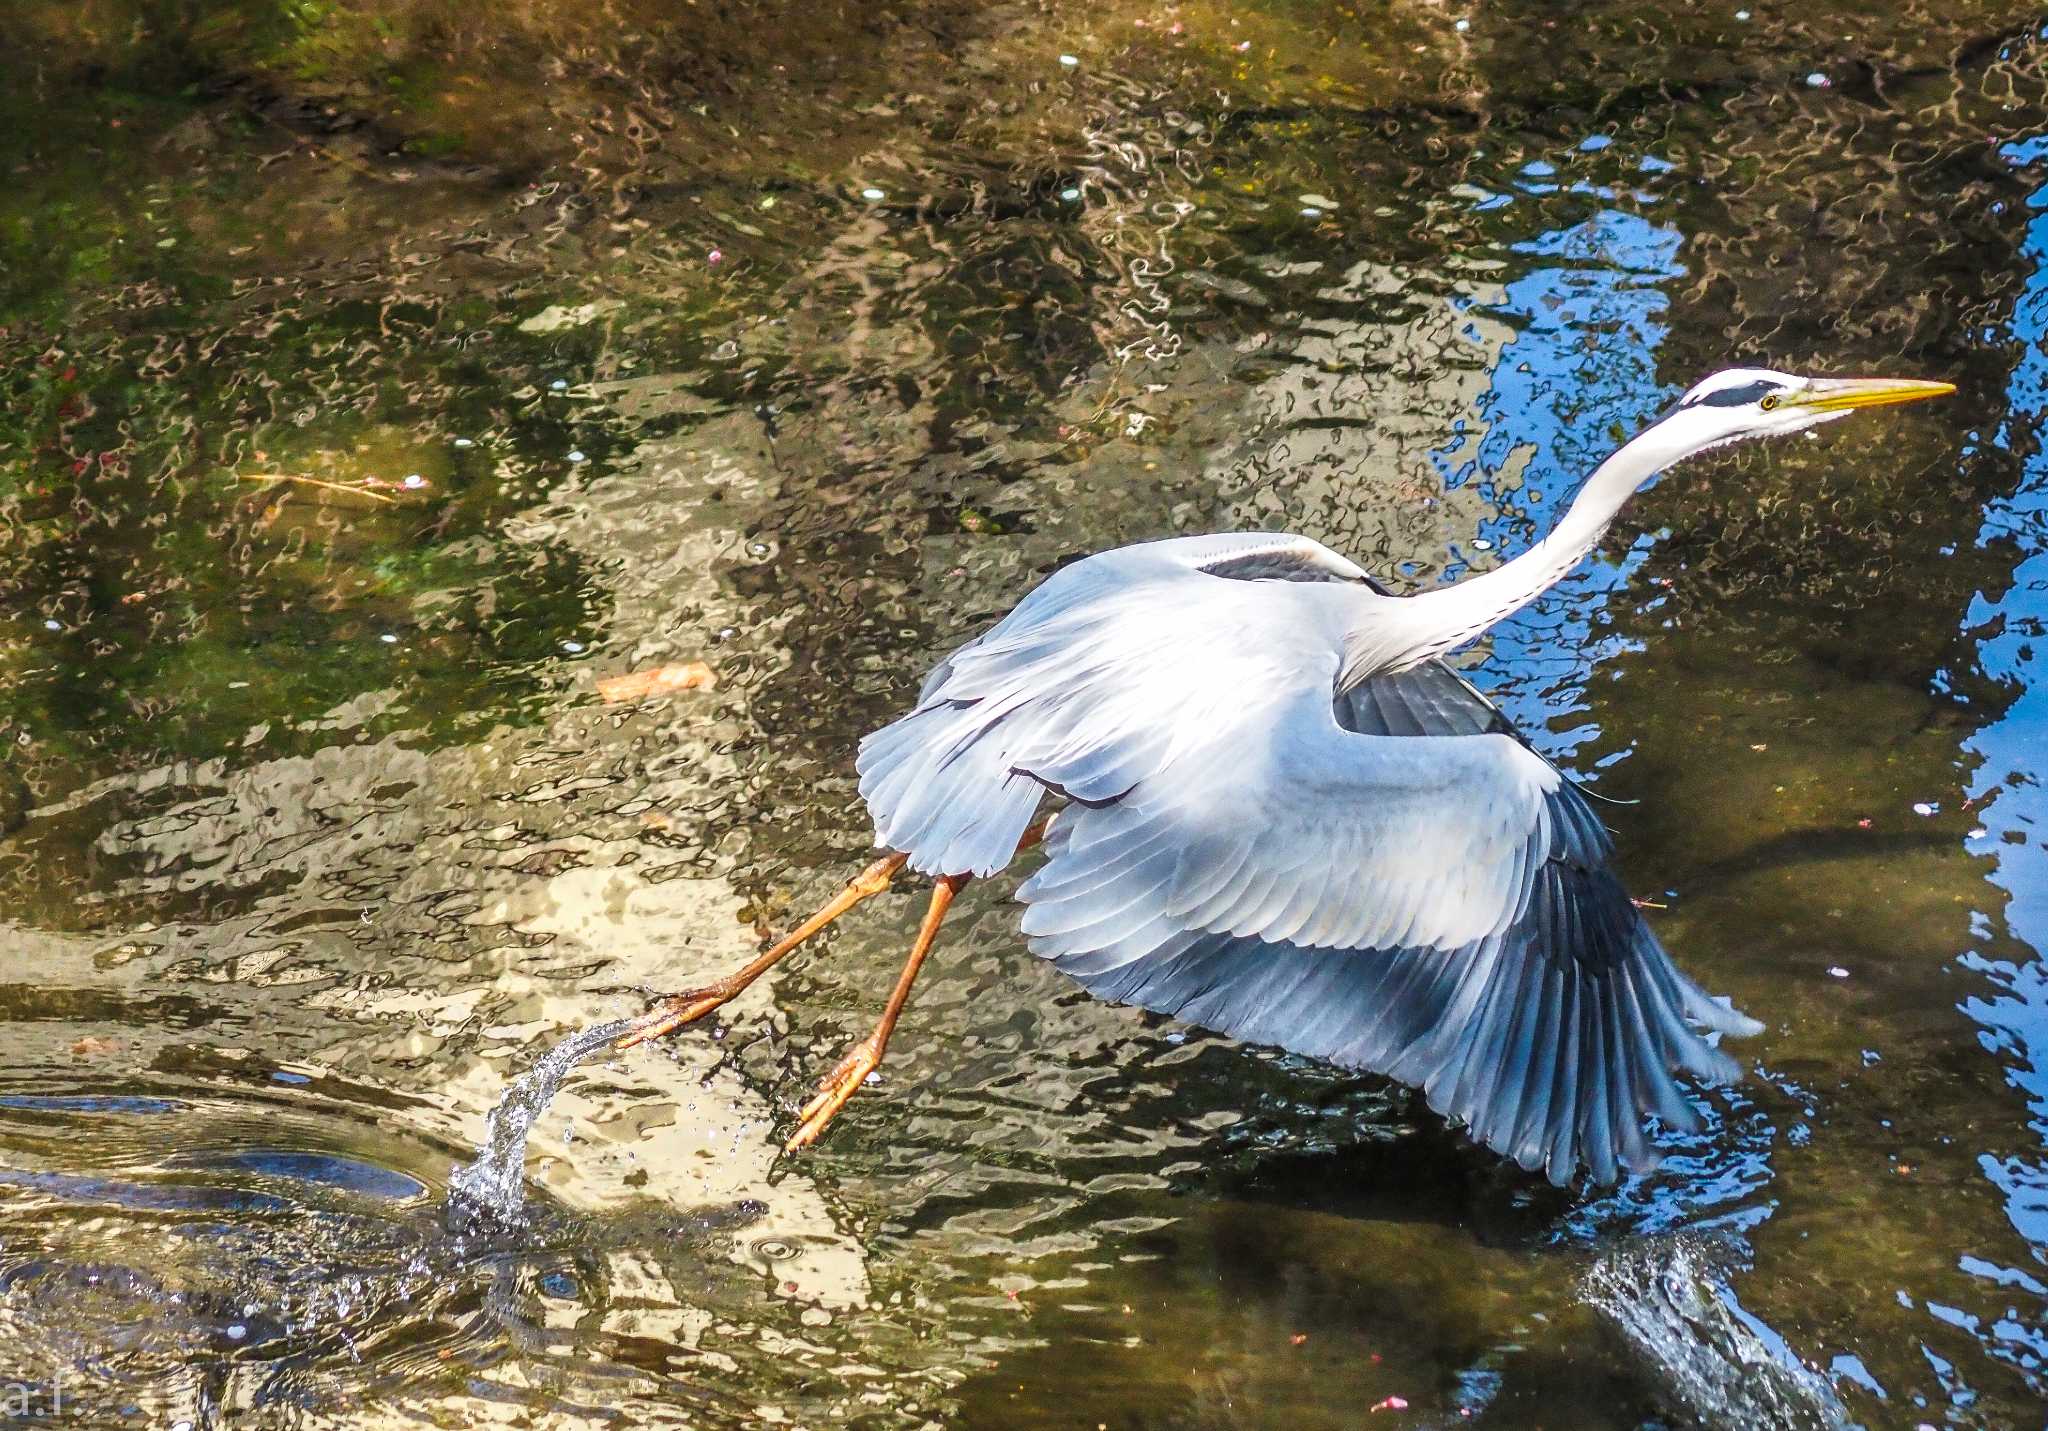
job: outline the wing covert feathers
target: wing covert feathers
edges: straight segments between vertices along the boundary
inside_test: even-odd
[[[1706,1036],[1754,1034],[1761,1026],[1710,998],[1675,967],[1608,867],[1612,844],[1584,798],[1452,669],[1433,661],[1334,693],[1342,645],[1325,618],[1372,583],[1349,562],[1305,539],[1252,534],[1154,543],[1093,557],[1055,572],[996,626],[937,665],[912,712],[863,741],[857,767],[879,840],[928,874],[987,874],[1004,867],[1047,790],[1072,797],[1046,844],[1048,861],[1020,890],[1029,945],[1098,995],[1411,1084],[1480,1142],[1562,1184],[1582,1165],[1601,1183],[1656,1163],[1643,1120],[1691,1129],[1698,1119],[1676,1078],[1726,1082],[1739,1070]]]

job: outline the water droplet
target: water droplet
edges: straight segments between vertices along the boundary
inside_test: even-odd
[[[1460,33],[1464,33],[1468,31],[1470,27],[1469,20],[1461,18],[1455,22],[1454,29]]]
[[[1483,538],[1476,538],[1472,540],[1471,544],[1474,549],[1480,551],[1487,551],[1492,549],[1493,544],[1490,540]]]
[[[1300,212],[1302,216],[1313,219],[1322,217],[1322,210],[1313,206],[1303,206]]]
[[[868,187],[861,190],[861,197],[871,202],[879,202],[886,197],[885,191],[875,187]]]
[[[567,460],[571,463],[581,463],[587,460],[585,454],[581,451],[572,449],[567,455]]]
[[[395,644],[400,639],[395,633],[383,633],[378,639],[385,644]]]
[[[453,440],[453,445],[458,448],[469,448],[474,446],[473,440],[466,437],[458,437]]]
[[[1849,970],[1844,967],[1837,965],[1833,965],[1828,968],[1826,972],[1832,977],[1842,979],[1849,977]]]
[[[55,619],[46,619],[44,625],[47,630],[54,631],[62,630],[62,623]]]
[[[1080,62],[1077,56],[1069,54],[1061,54],[1059,57],[1059,63],[1064,67],[1072,68],[1078,66]]]
[[[1077,187],[1069,187],[1061,191],[1060,196],[1063,200],[1071,202],[1081,200],[1083,191]]]
[[[1932,816],[1939,813],[1940,807],[1937,802],[1914,802],[1912,809],[1915,814],[1925,817]]]
[[[1738,21],[1747,22],[1751,17],[1749,10],[1739,10],[1735,12],[1734,18]]]
[[[568,385],[567,381],[563,379],[556,379],[549,384],[552,391],[563,391],[567,389]]]
[[[232,1340],[240,1341],[248,1336],[248,1328],[244,1325],[237,1323],[226,1327],[226,1335]]]
[[[561,643],[561,648],[566,652],[573,654],[584,652],[585,647],[582,643],[572,640],[566,640]]]
[[[1816,71],[1809,74],[1805,81],[1809,88],[1825,88],[1830,87],[1831,81],[1825,73]]]
[[[424,487],[428,484],[421,474],[407,474],[403,481],[403,487],[416,490]]]

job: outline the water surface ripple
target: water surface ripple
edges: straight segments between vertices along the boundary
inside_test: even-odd
[[[2029,5],[1277,4],[522,5],[16,0],[0,23],[0,1276],[0,1403],[16,1418],[98,1425],[625,1424],[1059,1427],[2038,1426],[2048,1387],[2048,811],[2042,808],[2048,559],[2048,35]],[[1002,881],[969,890],[878,1080],[810,1154],[778,1152],[812,1082],[874,1018],[922,903],[914,887],[880,898],[697,1030],[619,1055],[606,1024],[741,961],[866,857],[853,747],[912,698],[925,667],[1064,560],[1121,541],[1238,526],[1306,531],[1412,589],[1488,568],[1539,540],[1597,458],[1700,372],[1732,361],[1952,378],[1959,397],[1675,474],[1636,502],[1590,563],[1464,658],[1530,737],[1602,796],[1632,885],[1687,970],[1770,1025],[1657,1173],[1603,1192],[1557,1192],[1472,1149],[1400,1090],[1092,1002],[1027,956]],[[516,1217],[451,1217],[450,1188],[482,1147],[469,1198]],[[610,679],[666,669],[667,690],[634,698]]]

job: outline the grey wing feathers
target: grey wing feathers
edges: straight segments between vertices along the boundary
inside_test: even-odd
[[[943,659],[927,679],[913,712],[863,740],[857,763],[861,793],[875,819],[879,844],[909,853],[912,868],[928,874],[988,874],[1005,865],[1047,789],[1083,800],[1115,799],[1161,765],[1178,736],[1166,713],[1189,725],[1229,717],[1242,707],[1243,692],[1173,639],[1205,594],[1210,612],[1255,630],[1263,605],[1243,600],[1248,588],[1210,579],[1200,564],[1316,547],[1302,539],[1257,535],[1163,541],[1118,549],[1063,567],[1026,596],[1000,623]],[[1256,653],[1235,674],[1250,679]]]
[[[1167,744],[1160,717],[1170,711],[1185,719],[1198,714],[1203,689],[1190,692],[1186,657],[1153,638],[1186,591],[1212,577],[1245,583],[1356,582],[1380,590],[1358,566],[1313,540],[1288,534],[1232,533],[1145,543],[1098,554],[1056,570],[992,628],[941,660],[927,676],[913,712],[864,740],[857,763],[861,794],[875,817],[878,844],[907,852],[919,872],[988,874],[1006,864],[1047,787],[1087,800],[1115,798],[1151,769]]]
[[[1511,723],[1461,676],[1440,661],[1433,660],[1404,671],[1377,676],[1336,697],[1336,719],[1341,727],[1357,734],[1394,736],[1516,734]]]
[[[1642,1129],[1646,1115],[1686,1130],[1698,1122],[1673,1073],[1712,1083],[1734,1078],[1737,1066],[1693,1028],[1741,1036],[1761,1027],[1710,998],[1676,968],[1607,866],[1612,842],[1582,795],[1560,777],[1544,789],[1530,840],[1506,858],[1515,893],[1500,924],[1470,937],[1412,937],[1428,924],[1410,919],[1395,935],[1345,944],[1302,938],[1304,912],[1386,904],[1388,884],[1329,835],[1339,853],[1303,907],[1284,879],[1241,871],[1258,863],[1247,851],[1290,841],[1256,830],[1222,856],[1227,896],[1196,904],[1172,893],[1191,851],[1210,860],[1202,836],[1142,814],[1143,787],[1119,805],[1067,811],[1047,842],[1048,863],[1020,890],[1031,947],[1100,996],[1145,1007],[1245,1039],[1389,1075],[1423,1089],[1432,1109],[1465,1122],[1476,1140],[1561,1184],[1583,1165],[1602,1183],[1657,1162]],[[1371,682],[1339,699],[1338,723],[1367,735],[1503,734],[1504,718],[1449,669],[1428,667]],[[1324,812],[1327,831],[1342,830],[1344,812]],[[1484,897],[1467,888],[1457,903],[1483,907]],[[1537,763],[1541,758],[1517,745],[1516,758]]]
[[[1226,933],[1155,928],[1156,947],[1133,958],[1128,943],[1111,954],[1060,933],[1034,935],[1031,946],[1100,997],[1144,1007],[1237,1037],[1389,1076],[1422,1089],[1433,1110],[1466,1123],[1475,1140],[1562,1185],[1583,1164],[1600,1183],[1656,1163],[1641,1123],[1652,1112],[1670,1127],[1694,1129],[1698,1119],[1671,1076],[1676,1069],[1706,1083],[1732,1080],[1737,1066],[1690,1027],[1688,1019],[1728,1035],[1754,1033],[1759,1026],[1712,1000],[1675,967],[1604,864],[1606,837],[1577,791],[1563,784],[1552,796],[1560,840],[1532,877],[1527,903],[1508,929],[1459,947],[1319,948]],[[1053,870],[1087,823],[1063,816],[1048,845]]]
[[[1175,548],[1175,557],[1212,576],[1248,581],[1273,580],[1296,582],[1354,581],[1384,594],[1384,589],[1351,561],[1310,539],[1284,534],[1240,533],[1190,539],[1158,545]]]
[[[1476,1139],[1561,1182],[1582,1164],[1603,1181],[1655,1161],[1641,1129],[1647,1113],[1684,1127],[1695,1119],[1672,1074],[1724,1080],[1735,1067],[1690,1025],[1741,1035],[1759,1026],[1708,998],[1674,966],[1608,869],[1609,839],[1581,795],[1455,672],[1435,661],[1334,693],[1339,655],[1313,621],[1338,582],[1373,584],[1351,563],[1304,538],[1254,534],[1153,543],[1096,556],[1057,571],[992,629],[939,663],[912,713],[864,740],[857,766],[879,839],[925,873],[986,874],[1005,866],[1047,789],[1073,797],[1047,844],[1048,862],[1021,890],[1030,945],[1098,994],[1422,1086],[1433,1108],[1466,1121]]]

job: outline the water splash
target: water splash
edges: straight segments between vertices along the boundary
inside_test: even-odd
[[[488,1116],[485,1137],[476,1157],[450,1179],[449,1216],[458,1225],[481,1217],[507,1226],[521,1222],[524,1199],[523,1172],[528,1135],[576,1066],[615,1043],[636,1021],[619,1019],[581,1030],[556,1043],[528,1072],[515,1081]]]
[[[1626,1243],[1603,1256],[1586,1275],[1582,1292],[1652,1367],[1667,1397],[1682,1411],[1710,1427],[1776,1426],[1804,1431],[1832,1431],[1850,1424],[1846,1410],[1826,1378],[1804,1364],[1776,1331],[1739,1304],[1722,1266],[1738,1250],[1708,1237],[1684,1235]]]

